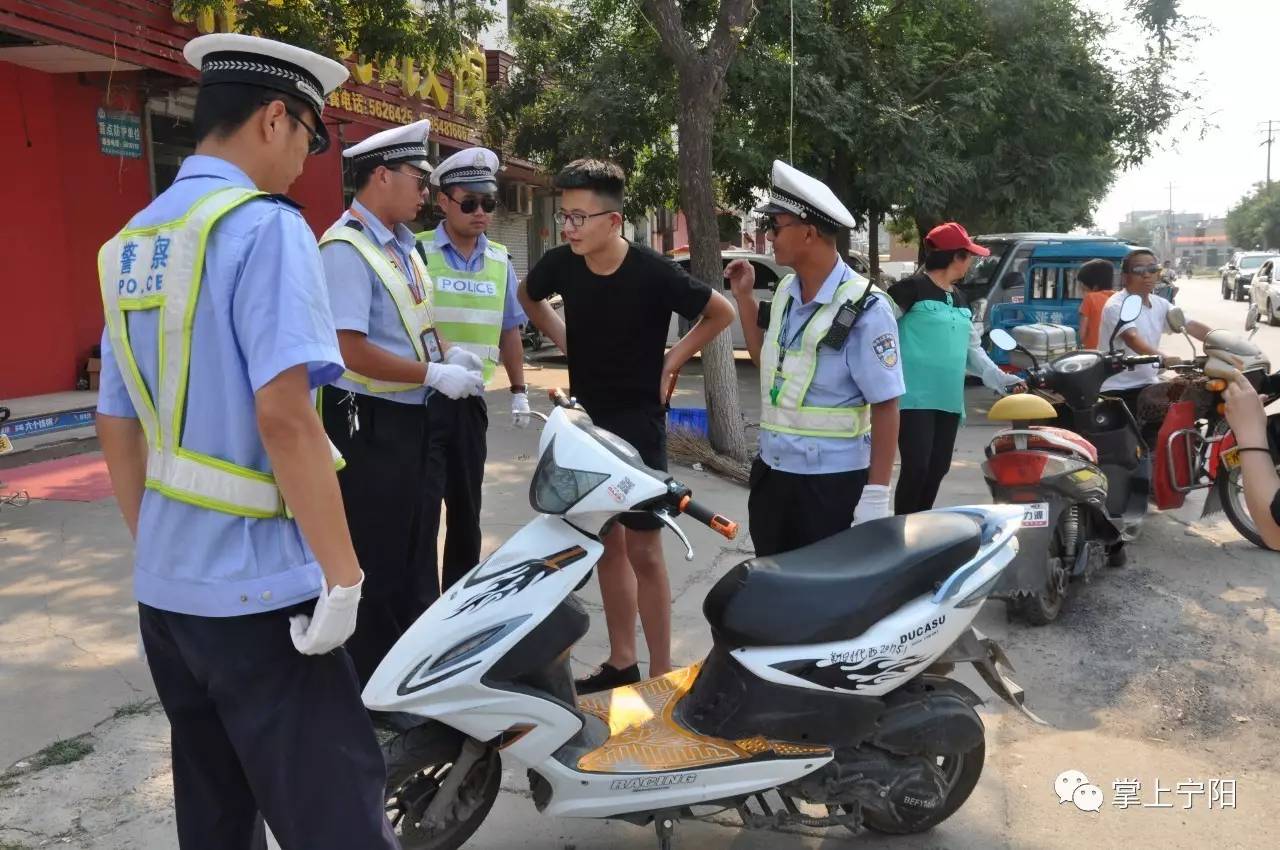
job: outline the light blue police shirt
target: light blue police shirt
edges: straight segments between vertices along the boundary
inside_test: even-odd
[[[331,307],[337,331],[350,330],[365,334],[369,342],[388,352],[415,362],[418,358],[394,302],[382,282],[353,246],[343,241],[324,244],[320,252]],[[360,238],[372,238],[380,252],[388,246],[395,252],[403,269],[408,269],[414,246],[414,234],[404,224],[397,224],[393,232],[362,204],[353,200],[352,206],[362,217],[363,232],[356,235]],[[385,393],[372,393],[358,383],[341,377],[332,384],[345,390],[407,404],[423,405],[427,398],[427,388]],[[348,210],[336,223],[341,227],[354,218]]]
[[[314,236],[298,210],[279,200],[259,200],[246,203],[219,219],[208,240],[193,327],[189,387],[182,445],[195,451],[267,472],[272,468],[257,428],[254,393],[287,369],[306,364],[313,389],[330,381],[343,370]],[[289,606],[318,596],[323,572],[292,519],[246,519],[180,502],[146,489],[141,505],[134,569],[135,594],[141,603],[168,611],[211,617],[246,615]],[[249,177],[232,162],[195,154],[183,162],[174,184],[131,220],[130,227],[157,225],[181,218],[198,199],[215,190],[232,186],[255,187]],[[157,311],[130,312],[128,331],[144,382],[155,397],[158,360]],[[104,331],[98,409],[104,415],[137,418],[108,336]]]
[[[898,397],[905,392],[895,314],[884,295],[870,295],[876,300],[862,312],[841,349],[820,345],[814,378],[805,397],[805,404],[823,407],[846,407],[884,402]],[[771,469],[798,474],[825,474],[865,469],[870,465],[871,433],[853,439],[791,435],[761,429],[759,435],[760,457]],[[802,327],[820,306],[831,303],[839,285],[857,274],[839,259],[812,301],[803,305],[799,298],[800,280],[794,279],[790,282],[795,298],[781,328],[781,338],[789,351],[798,350]]]
[[[443,222],[434,231],[435,244],[440,247],[447,265],[455,270],[476,273],[483,269],[485,253],[489,245],[489,240],[485,234],[480,234],[473,252],[469,257],[464,257],[451,240]],[[527,323],[528,319],[518,302],[517,293],[518,284],[513,264],[508,257],[507,266],[508,271],[504,302],[502,330],[506,331],[514,327]]]

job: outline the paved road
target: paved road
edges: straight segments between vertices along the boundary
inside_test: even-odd
[[[710,823],[682,823],[680,847],[708,850],[845,847],[848,842],[897,850],[1020,848],[1273,848],[1280,845],[1274,801],[1280,786],[1280,676],[1280,556],[1247,546],[1225,523],[1199,524],[1194,503],[1179,512],[1151,517],[1126,569],[1105,572],[1075,591],[1059,623],[1038,629],[1006,621],[1003,605],[988,602],[977,624],[1005,646],[1034,707],[1053,727],[1035,727],[993,699],[982,711],[988,734],[986,768],[975,793],[957,815],[927,835],[891,839],[832,831],[746,832],[723,816]],[[118,850],[163,850],[174,847],[166,727],[163,716],[139,701],[152,694],[148,673],[133,657],[133,620],[128,581],[129,542],[110,502],[87,504],[42,502],[0,517],[0,767],[59,740],[86,733],[95,750],[80,761],[0,780],[0,847],[64,846]],[[521,768],[507,764],[503,795],[469,846],[479,850],[654,847],[653,832],[622,823],[550,820],[535,813]],[[672,539],[666,548],[675,590],[675,654],[690,663],[707,651],[711,640],[699,607],[711,583],[744,554],[694,526],[698,559],[687,565]],[[486,550],[524,523],[535,441],[509,429],[495,415],[485,496]],[[993,428],[984,421],[985,391],[972,389],[970,415],[940,500],[944,505],[987,501],[978,463]],[[1210,324],[1240,328],[1245,306],[1216,301],[1214,281],[1184,281],[1179,301]],[[1067,769],[1081,770],[1103,791],[1106,805],[1096,814],[1058,803],[1053,779]],[[745,519],[745,491],[688,469],[679,471],[709,503],[736,519]],[[573,654],[579,670],[602,659],[606,640],[595,586],[584,592],[595,622]],[[1209,791],[1235,780],[1236,808],[1210,807]],[[1116,780],[1140,782],[1134,807],[1116,807]],[[681,403],[696,404],[700,385],[696,367],[682,376]],[[535,387],[564,380],[555,364],[529,375]],[[749,418],[756,371],[738,364]],[[1257,338],[1280,360],[1280,329],[1263,328]],[[963,679],[983,697],[990,691],[966,672]],[[499,388],[490,404],[506,403]]]

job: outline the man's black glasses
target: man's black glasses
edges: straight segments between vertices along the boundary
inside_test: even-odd
[[[486,213],[492,213],[496,209],[497,201],[493,196],[474,197],[468,197],[462,201],[458,201],[451,196],[445,195],[451,201],[458,205],[461,211],[465,214],[471,214],[475,212],[478,207]]]
[[[395,169],[388,169],[391,173],[409,177],[417,182],[419,191],[424,191],[428,188],[430,179],[430,174],[425,172],[417,173],[402,171]]]
[[[288,116],[302,126],[308,135],[308,154],[313,155],[322,153],[329,148],[329,139],[317,130],[312,128],[302,117],[286,104],[283,105]],[[268,104],[275,101],[266,99],[263,104]]]

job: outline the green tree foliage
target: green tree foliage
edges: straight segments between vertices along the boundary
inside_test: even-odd
[[[1068,228],[1084,224],[1118,172],[1144,160],[1186,99],[1171,77],[1182,26],[1175,0],[1133,0],[1128,7],[1142,30],[1156,36],[1116,60],[1105,41],[1114,24],[1063,0],[796,0],[795,134],[788,133],[790,20],[787,0],[761,0],[727,79],[725,103],[716,117],[714,175],[719,199],[743,207],[767,181],[770,160],[779,156],[828,181],[857,217],[892,211],[925,227],[946,217],[964,220],[974,228]],[[589,150],[606,152],[636,175],[635,205],[654,208],[674,201],[677,104],[673,66],[662,54],[656,32],[634,4],[623,0],[574,0],[558,5],[531,0],[517,20],[515,41],[523,76],[496,102],[494,133],[522,154],[558,164]],[[717,3],[683,3],[687,14],[708,16]]]
[[[1228,212],[1226,223],[1228,234],[1233,244],[1245,250],[1259,249],[1270,250],[1280,246],[1280,184],[1267,185],[1260,182]]]
[[[193,17],[199,13],[220,15],[233,5],[237,30],[291,43],[340,60],[354,54],[379,63],[393,58],[412,59],[426,63],[447,62],[495,18],[492,0],[283,0],[243,0],[237,4],[227,0],[174,0],[174,11],[179,14]]]

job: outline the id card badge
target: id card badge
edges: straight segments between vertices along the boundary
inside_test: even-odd
[[[438,363],[443,361],[443,355],[441,343],[437,331],[433,328],[429,328],[421,332],[421,339],[423,350],[427,357],[427,361],[431,363]]]

